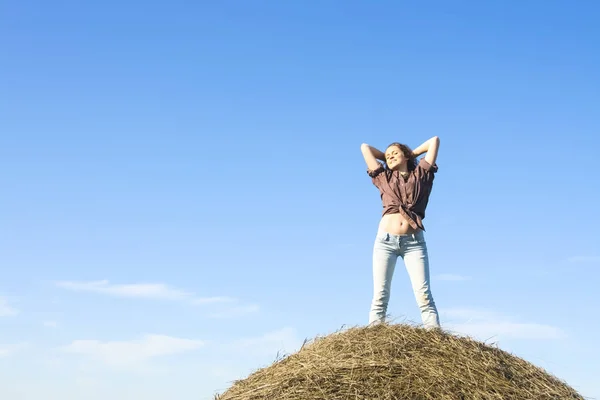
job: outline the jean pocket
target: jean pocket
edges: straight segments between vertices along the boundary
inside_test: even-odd
[[[386,244],[390,243],[390,238],[389,234],[385,233],[381,233],[383,234],[377,234],[375,240],[376,242]]]
[[[425,244],[425,239],[422,234],[416,234],[407,242],[411,245],[420,246]]]

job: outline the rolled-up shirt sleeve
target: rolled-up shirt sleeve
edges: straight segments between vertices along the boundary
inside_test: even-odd
[[[437,164],[432,165],[427,162],[425,158],[422,158],[419,162],[418,166],[416,167],[422,169],[427,172],[435,173],[438,171],[438,167]]]
[[[435,174],[438,170],[437,164],[430,165],[423,157],[419,162],[416,168],[415,173],[418,179],[422,181],[433,181]]]
[[[379,167],[373,170],[369,169],[367,169],[367,174],[371,177],[372,181],[375,186],[379,187],[381,180],[384,179],[385,175],[385,168],[383,164],[379,163]]]

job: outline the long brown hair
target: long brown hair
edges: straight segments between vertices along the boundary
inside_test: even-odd
[[[403,144],[395,142],[389,145],[386,149],[386,150],[393,146],[397,147],[400,149],[404,156],[407,161],[407,167],[408,171],[412,171],[416,168],[417,164],[416,157],[415,157],[411,148],[404,144]]]

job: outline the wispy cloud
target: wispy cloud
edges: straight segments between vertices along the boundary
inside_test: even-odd
[[[192,292],[180,289],[161,283],[142,283],[114,284],[106,280],[98,281],[60,281],[55,283],[57,287],[75,292],[84,292],[119,298],[141,299],[150,300],[179,302],[194,306],[211,307],[203,312],[207,317],[219,319],[243,317],[243,316],[256,313],[261,309],[257,304],[244,304],[235,298],[227,296],[216,296],[200,297]]]
[[[236,301],[236,299],[230,297],[218,296],[217,297],[195,298],[191,301],[192,304],[197,305],[202,305],[220,303],[232,303]]]
[[[5,317],[18,315],[20,311],[10,305],[9,304],[6,298],[2,297],[0,297],[0,317]]]
[[[58,323],[55,321],[43,321],[43,326],[45,327],[52,328],[56,328],[58,327]]]
[[[252,314],[259,312],[260,308],[257,304],[250,304],[246,305],[229,308],[221,311],[214,312],[207,315],[211,318],[220,319],[241,317],[245,315]]]
[[[600,256],[573,256],[567,259],[568,262],[574,264],[591,264],[600,263]]]
[[[62,348],[63,352],[80,355],[103,364],[110,367],[127,369],[143,367],[145,363],[152,359],[157,357],[173,355],[198,350],[206,344],[202,341],[168,336],[147,334],[139,339],[128,341],[111,341],[103,342],[96,340],[75,340],[69,345]]]
[[[465,320],[469,322],[474,320],[478,321],[491,319],[499,315],[488,310],[481,309],[465,308],[449,308],[441,311],[445,317],[451,320],[457,319],[460,320]]]
[[[128,298],[151,299],[171,301],[183,301],[195,305],[199,305],[236,302],[236,299],[229,297],[196,297],[194,293],[175,288],[165,284],[159,283],[112,284],[107,280],[102,280],[100,281],[86,281],[82,282],[68,281],[61,281],[56,283],[56,286],[65,289],[78,292],[88,292],[117,297]]]
[[[0,346],[0,358],[7,357],[12,355],[20,351],[29,345],[26,344],[28,343],[17,343],[19,344],[1,345]]]
[[[269,332],[261,336],[257,337],[246,338],[240,339],[234,342],[231,347],[232,349],[246,353],[250,352],[254,355],[258,354],[265,355],[275,355],[282,352],[289,353],[298,350],[302,343],[294,328],[287,327],[279,330]]]
[[[532,322],[521,322],[502,314],[487,310],[462,308],[442,310],[441,314],[446,321],[446,328],[457,333],[474,337],[481,340],[496,339],[560,339],[567,336],[560,328],[554,326]]]
[[[435,279],[443,281],[462,281],[471,280],[471,278],[472,277],[455,274],[451,274],[447,273],[449,274],[439,274],[434,276]]]

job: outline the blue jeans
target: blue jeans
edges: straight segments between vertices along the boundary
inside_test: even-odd
[[[440,321],[430,288],[430,283],[428,253],[423,231],[419,231],[413,234],[395,235],[384,232],[378,232],[373,249],[373,275],[374,291],[369,318],[369,324],[385,321],[386,314],[390,296],[392,279],[398,257],[402,258],[406,267],[412,286],[416,301],[421,313],[421,318],[425,328],[440,328]]]

